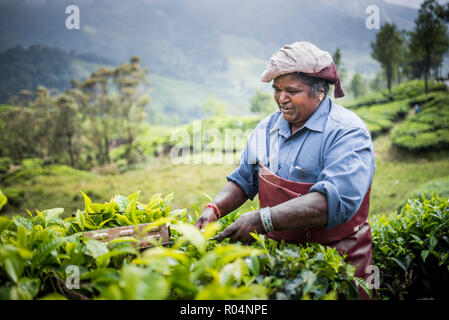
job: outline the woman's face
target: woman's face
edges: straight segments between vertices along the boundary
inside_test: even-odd
[[[318,107],[321,101],[319,97],[309,96],[310,86],[301,81],[299,78],[292,74],[287,74],[275,78],[273,82],[274,94],[274,98],[282,114],[283,118],[296,128],[300,128],[305,123]]]

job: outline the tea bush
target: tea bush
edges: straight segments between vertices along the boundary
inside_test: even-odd
[[[413,103],[415,101],[417,96],[425,97],[425,84],[423,80],[409,80],[411,81],[406,81],[392,87],[391,93],[386,89],[382,91],[369,94],[358,99],[354,102],[346,106],[349,108],[356,108],[370,106],[376,104],[380,104],[407,99],[413,99]],[[433,82],[429,82],[428,85],[429,94],[444,92],[447,90],[445,83]]]
[[[391,133],[392,141],[393,145],[406,150],[413,151],[438,150],[447,148],[449,145],[449,94],[438,95],[429,101],[421,105],[421,111],[403,122],[393,129]]]
[[[449,176],[445,177],[434,179],[412,191],[409,198],[418,198],[422,196],[428,199],[431,199],[434,193],[438,193],[439,197],[449,197]]]
[[[402,100],[394,102],[367,107],[362,107],[354,110],[355,113],[360,116],[367,126],[373,138],[381,133],[389,130],[393,127],[394,121],[406,115],[408,111],[408,100]]]
[[[376,293],[382,298],[405,299],[417,299],[422,298],[445,299],[449,298],[448,290],[449,282],[449,198],[440,198],[436,193],[429,199],[423,198],[410,199],[401,210],[394,214],[374,216],[371,220],[373,241],[373,264],[380,268],[380,288]]]
[[[11,163],[12,165],[12,161],[10,158],[6,157],[0,157],[0,182],[2,177],[2,176],[6,174],[9,170],[10,168]]]
[[[254,235],[256,241],[250,246],[229,244],[227,239],[218,245],[212,238],[218,230],[236,219],[240,213],[235,213],[224,223],[209,224],[203,233],[192,225],[194,218],[186,216],[186,210],[170,210],[171,196],[154,195],[146,205],[138,201],[138,192],[127,196],[116,196],[104,204],[94,203],[84,194],[85,206],[83,211],[78,210],[74,217],[61,219],[62,207],[38,212],[28,218],[19,216],[9,217],[0,217],[0,299],[15,299],[65,298],[74,299],[269,299],[334,299],[341,295],[351,298],[358,298],[358,293],[354,286],[361,280],[354,277],[354,268],[346,263],[336,250],[317,245],[304,245],[294,246],[267,240],[262,236]],[[172,231],[171,243],[169,247],[159,244],[142,252],[132,246],[134,239],[125,237],[105,244],[83,236],[82,230],[93,230],[109,226],[132,224],[151,221],[154,225],[170,222]],[[69,276],[66,269],[75,265],[79,270],[80,286],[76,291],[65,286]]]

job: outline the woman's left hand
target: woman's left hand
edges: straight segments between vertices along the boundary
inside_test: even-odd
[[[255,239],[249,233],[256,232],[262,234],[266,233],[262,224],[259,211],[251,211],[243,214],[232,224],[220,233],[216,238],[217,242],[221,242],[225,238],[230,237],[230,243],[234,243],[238,241],[244,244],[252,243]]]

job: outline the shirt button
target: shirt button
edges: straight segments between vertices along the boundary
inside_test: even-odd
[[[278,165],[278,169],[281,169],[281,165]]]
[[[290,141],[287,141],[286,144],[289,145],[290,143]]]

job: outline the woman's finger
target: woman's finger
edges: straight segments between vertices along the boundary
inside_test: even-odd
[[[235,233],[237,229],[235,225],[235,223],[233,223],[218,235],[216,239],[218,243],[219,242],[220,242],[224,239],[228,237],[229,237]]]

